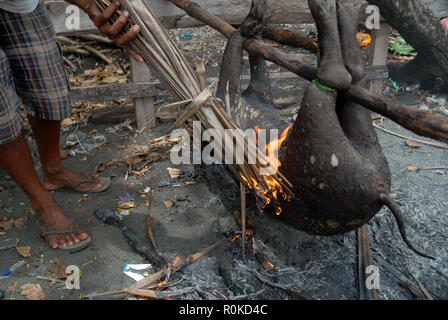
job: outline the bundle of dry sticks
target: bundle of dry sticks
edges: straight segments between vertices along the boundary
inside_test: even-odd
[[[262,198],[269,202],[273,193],[280,193],[288,197],[293,197],[291,189],[292,185],[278,170],[272,171],[272,174],[260,175],[260,168],[270,168],[270,160],[255,144],[256,142],[247,138],[225,111],[223,102],[214,97],[205,80],[205,71],[203,65],[195,71],[147,5],[142,0],[120,0],[121,8],[129,12],[128,22],[122,32],[125,32],[134,25],[140,26],[140,31],[136,38],[129,44],[131,48],[141,55],[152,71],[171,93],[177,102],[175,104],[182,108],[179,116],[174,126],[184,125],[187,120],[199,120],[204,129],[215,129],[224,140],[226,128],[234,131],[236,137],[232,144],[222,143],[223,152],[228,152],[236,157],[236,150],[244,150],[244,163],[238,165],[236,160],[227,166],[239,181],[248,186],[251,191],[261,193]],[[110,4],[110,0],[95,0],[96,4],[103,10]],[[121,12],[117,11],[111,18],[112,24],[118,17]]]

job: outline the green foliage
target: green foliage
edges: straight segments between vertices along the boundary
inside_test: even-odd
[[[390,51],[399,53],[400,55],[411,56],[417,56],[417,52],[411,45],[407,44],[405,40],[401,37],[397,37],[397,38],[394,42],[389,45],[389,49]]]

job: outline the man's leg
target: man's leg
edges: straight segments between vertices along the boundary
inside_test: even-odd
[[[44,181],[44,185],[47,190],[55,190],[61,187],[71,185],[76,182],[81,180],[85,180],[85,176],[65,168],[64,168],[60,159],[60,153],[59,142],[61,126],[61,121],[57,120],[48,120],[38,119],[28,114],[28,118],[33,130],[38,147],[40,159],[42,165]],[[88,191],[100,189],[103,184],[102,180],[96,175],[89,176],[95,181],[92,183],[84,183],[77,186],[76,189],[80,191]]]
[[[63,167],[59,153],[60,121],[70,116],[71,112],[66,75],[62,58],[58,48],[52,24],[44,5],[41,1],[33,13],[25,14],[15,14],[12,19],[9,14],[4,16],[5,23],[0,31],[6,34],[4,38],[0,35],[1,44],[8,58],[13,75],[17,93],[21,96],[24,105],[37,142],[44,178],[44,185],[47,190],[54,190],[64,186],[70,186],[77,182],[92,179],[94,183],[84,183],[75,188],[80,191],[89,191],[100,190],[104,184],[98,176],[91,176],[86,179],[85,175],[74,172]]]
[[[56,203],[50,193],[46,190],[36,174],[30,151],[21,133],[22,123],[16,92],[16,88],[13,78],[13,71],[11,67],[11,62],[4,50],[11,51],[29,51],[29,46],[17,47],[11,43],[11,39],[16,38],[23,39],[26,32],[19,29],[26,25],[19,22],[21,15],[13,15],[0,9],[0,164],[26,193],[30,199],[32,207],[37,213],[43,227],[49,230],[62,230],[70,228],[70,220]],[[88,235],[81,230],[75,223],[73,233],[48,235],[46,239],[50,246],[54,248],[61,246],[71,245],[87,239]],[[28,63],[36,58],[35,54],[28,60],[22,60],[16,55],[13,63],[17,65]],[[19,85],[23,85],[27,77],[23,78],[19,78]],[[34,69],[30,72],[39,72]]]
[[[51,195],[44,187],[37,176],[29,149],[22,134],[20,134],[16,139],[0,146],[0,164],[11,176],[15,181],[27,194],[31,202],[32,207],[38,214],[42,224],[51,229],[60,229],[58,230],[68,229],[70,225],[70,219],[64,214],[62,209],[58,206]],[[72,245],[86,239],[89,236],[85,233],[75,224],[74,233],[67,234],[49,235],[47,238],[49,245],[53,248],[60,246]]]

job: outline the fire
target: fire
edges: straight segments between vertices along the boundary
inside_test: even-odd
[[[262,262],[264,263],[262,264],[265,269],[271,269],[275,268],[275,265],[272,263],[268,261],[264,261],[266,262]]]
[[[283,187],[279,184],[278,180],[283,181],[278,175],[278,170],[281,166],[281,162],[278,158],[278,152],[286,139],[291,128],[289,125],[282,133],[279,139],[275,139],[266,145],[264,152],[268,161],[264,163],[268,166],[269,170],[272,174],[268,175],[262,175],[263,182],[258,180],[252,176],[249,177],[250,183],[245,177],[241,176],[246,185],[250,189],[255,189],[260,196],[264,199],[264,203],[261,208],[262,211],[271,203],[272,199],[279,200],[280,195],[285,200],[289,199],[288,195],[284,192]],[[281,214],[282,209],[279,205],[274,205],[277,216]],[[261,128],[255,127],[256,137],[256,141],[258,141],[258,136]],[[273,168],[277,169],[274,171],[271,169]]]

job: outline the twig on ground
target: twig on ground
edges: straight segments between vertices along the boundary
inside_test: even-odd
[[[427,300],[427,299],[421,290],[411,282],[411,281],[398,271],[385,260],[381,257],[379,256],[375,256],[375,259],[379,261],[383,267],[384,267],[390,271],[399,281],[402,285],[408,288],[410,292],[414,294],[417,297],[423,300]]]
[[[152,189],[149,194],[148,207],[146,218],[147,230],[148,236],[150,239],[153,245],[156,252],[159,253],[157,247],[154,236],[152,231],[150,218],[152,202],[153,202],[152,191]]]
[[[433,298],[426,289],[423,285],[413,273],[405,266],[406,269],[411,276],[418,285],[421,291],[428,301],[429,300],[434,300]]]
[[[260,281],[270,286],[281,289],[291,294],[295,295],[301,299],[306,300],[313,300],[312,298],[294,289],[293,289],[289,286],[284,285],[272,282],[266,278],[260,273],[257,270],[253,269],[252,271]]]
[[[69,59],[64,56],[62,56],[63,60],[73,71],[77,70],[77,68]]]
[[[102,43],[107,44],[113,45],[115,44],[114,41],[111,40],[103,36],[95,34],[86,34],[80,33],[73,35],[77,38],[87,41],[93,41]]]
[[[99,297],[122,294],[125,293],[151,298],[159,299],[169,297],[152,290],[142,289],[150,286],[167,274],[167,272],[171,272],[173,270],[177,271],[184,266],[193,263],[198,260],[202,257],[208,254],[228,241],[227,239],[223,239],[190,256],[186,258],[182,258],[178,259],[176,263],[165,268],[135,283],[131,286],[112,291],[97,294],[87,295],[87,298]]]
[[[58,41],[66,43],[70,45],[70,49],[74,51],[74,53],[80,52],[78,53],[85,55],[86,55],[86,50],[88,55],[89,51],[91,53],[107,63],[107,64],[111,64],[112,63],[112,59],[107,57],[102,53],[91,46],[84,44],[85,43],[75,41],[68,38],[64,36],[57,36]],[[63,45],[62,50],[65,53],[68,47]],[[77,49],[79,50],[74,50]],[[81,50],[83,51],[78,51]]]
[[[445,273],[434,266],[432,266],[433,268],[434,269],[443,276],[447,279],[448,279],[448,274]]]
[[[448,169],[448,166],[443,166],[427,167],[422,167],[408,166],[408,171],[412,171],[429,170],[437,170]]]
[[[439,148],[448,149],[448,144],[438,143],[428,141],[420,140],[422,139],[417,139],[402,135],[384,128],[374,123],[373,124],[374,127],[387,133],[404,139],[409,140],[420,143],[428,145]]]

